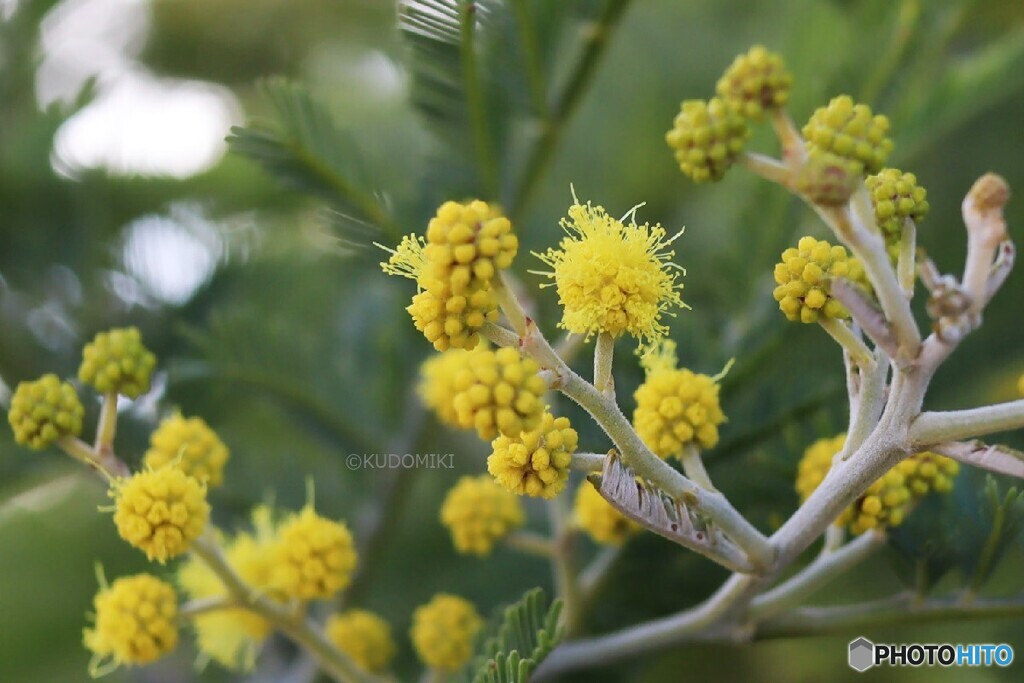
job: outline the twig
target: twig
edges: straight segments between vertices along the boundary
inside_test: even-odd
[[[849,354],[856,365],[866,371],[873,369],[874,361],[871,351],[855,333],[843,322],[833,318],[821,317],[818,321],[820,326]]]
[[[836,578],[862,562],[882,547],[886,540],[886,534],[872,531],[863,535],[834,551],[821,553],[813,562],[790,578],[752,601],[749,614],[752,619],[757,620],[766,619],[797,605]]]
[[[910,437],[915,448],[923,450],[932,445],[941,442],[968,439],[992,433],[1014,430],[1024,427],[1024,399],[966,410],[954,411],[928,412],[920,414],[911,426]]]
[[[297,617],[289,607],[255,591],[242,580],[230,565],[215,542],[207,537],[201,537],[192,544],[191,552],[206,564],[221,581],[231,596],[252,611],[262,616],[296,643],[311,653],[325,672],[339,682],[371,683],[377,679],[364,673],[343,653],[339,650],[309,621],[301,617]]]
[[[526,554],[548,558],[553,558],[555,551],[555,544],[553,540],[532,532],[522,531],[518,531],[511,534],[505,538],[505,544],[511,548]]]
[[[1019,618],[1024,616],[1024,597],[1001,599],[979,600],[966,604],[955,598],[937,598],[919,602],[915,593],[907,592],[884,599],[855,605],[826,607],[807,607],[780,615],[765,622],[757,628],[755,638],[761,639],[850,632],[883,625],[922,623],[961,620],[985,620],[997,618]]]
[[[570,465],[573,469],[587,473],[601,471],[603,467],[605,459],[608,455],[596,453],[573,453]]]
[[[603,395],[614,398],[614,382],[612,372],[615,339],[609,332],[600,332],[597,337],[594,358],[594,387]]]

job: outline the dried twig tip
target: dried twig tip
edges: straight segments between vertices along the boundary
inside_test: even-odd
[[[995,210],[1001,210],[1010,199],[1010,187],[1006,180],[1000,175],[989,172],[979,178],[972,187],[967,196],[968,200],[972,202],[978,211],[985,213]]]

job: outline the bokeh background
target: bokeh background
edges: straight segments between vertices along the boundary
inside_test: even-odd
[[[433,64],[411,59],[392,2],[372,0],[1,0],[0,5],[0,403],[18,382],[50,371],[73,377],[83,343],[110,325],[138,325],[162,364],[152,393],[122,408],[117,450],[136,463],[158,418],[173,408],[205,417],[233,450],[225,487],[213,496],[218,523],[239,525],[255,502],[300,508],[311,477],[320,511],[346,519],[369,547],[349,601],[385,614],[400,637],[399,677],[411,681],[417,669],[406,636],[411,610],[439,590],[467,595],[486,612],[552,580],[546,563],[500,550],[486,561],[458,557],[436,517],[441,498],[458,476],[483,472],[487,445],[439,426],[414,397],[417,366],[430,350],[403,312],[412,284],[382,275],[373,241],[396,243],[398,235],[420,229],[439,202],[481,193],[481,175],[415,106],[412,95]],[[684,299],[693,307],[670,322],[684,365],[713,374],[734,356],[737,364],[722,386],[728,420],[721,445],[706,457],[715,483],[767,532],[795,509],[794,466],[806,444],[845,427],[840,354],[820,330],[785,323],[771,297],[771,271],[779,253],[802,233],[825,234],[810,212],[784,192],[738,169],[717,185],[696,187],[679,173],[663,138],[681,99],[710,96],[718,75],[736,54],[759,42],[782,52],[797,81],[789,111],[799,123],[832,95],[847,92],[890,116],[896,148],[890,164],[917,173],[932,206],[919,240],[943,270],[958,271],[965,248],[958,204],[977,175],[992,169],[1024,189],[1024,14],[1015,0],[842,1],[636,0],[629,5],[529,199],[515,208],[523,248],[515,266],[537,317],[552,335],[558,315],[554,293],[537,289],[532,251],[555,245],[573,184],[578,195],[619,214],[644,201],[639,218],[686,229],[675,258],[686,270]],[[16,447],[8,428],[0,429],[0,677],[2,681],[86,681],[81,633],[96,585],[95,562],[111,577],[143,569],[145,560],[117,540],[100,485],[55,452],[36,453]],[[580,681],[666,681],[713,676],[726,680],[851,681],[845,645],[855,635],[898,642],[1009,642],[1024,658],[1024,620],[900,627],[742,647],[686,647],[571,678]],[[927,555],[939,594],[962,586],[987,530],[980,473],[965,471],[954,496],[917,512],[894,546],[817,598],[818,602],[845,602],[899,591]],[[725,572],[658,537],[634,538],[589,613],[587,630],[598,633],[678,610],[710,594]],[[1024,276],[1016,273],[987,312],[985,322],[937,377],[927,406],[947,409],[1012,398],[1024,361],[1020,348]],[[335,155],[319,184],[281,164],[270,170],[225,145],[229,127],[257,120],[278,131],[284,125],[262,83],[274,76],[299,82],[334,118],[332,143],[310,149]],[[493,110],[499,140],[494,197],[509,204],[538,129],[523,109],[514,51],[500,51],[482,63]],[[557,94],[603,1],[532,2],[548,93]],[[189,645],[158,666],[113,674],[110,681],[295,681],[288,645],[274,641],[254,674],[234,677],[214,666],[197,673]],[[395,218],[385,232],[363,222],[329,177],[358,170]],[[349,453],[453,453],[454,469],[370,471],[345,467]],[[1024,556],[1013,528],[1003,561],[983,592],[994,595],[1020,593]],[[624,342],[615,378],[626,411],[641,375]],[[943,671],[942,680],[1019,680],[1019,663],[1009,670]],[[608,443],[572,406],[562,404],[591,450]],[[934,680],[936,671],[870,672],[857,680]],[[1011,231],[1024,226],[1024,200],[1007,210]],[[775,153],[769,131],[761,130],[750,146]],[[530,527],[546,529],[544,509],[530,504]],[[581,539],[581,560],[595,551]]]

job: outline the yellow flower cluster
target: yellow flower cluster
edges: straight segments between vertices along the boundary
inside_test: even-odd
[[[261,645],[273,628],[268,621],[256,613],[241,607],[233,607],[197,614],[192,619],[198,649],[201,654],[230,669],[248,670],[252,668]],[[261,595],[269,592],[272,540],[268,508],[261,506],[254,510],[253,517],[257,530],[256,534],[240,533],[224,544],[225,559],[238,576]],[[177,577],[180,587],[192,599],[227,597],[226,587],[205,562],[191,556],[178,570]]]
[[[441,508],[440,520],[450,531],[456,550],[461,553],[472,553],[482,557],[489,554],[496,543],[524,523],[524,513],[517,497],[486,475],[477,477],[463,476],[447,494]]]
[[[674,342],[667,340],[643,359],[647,377],[634,393],[637,406],[634,412],[633,423],[638,435],[653,452],[663,458],[680,455],[687,446],[691,445],[708,450],[717,444],[719,438],[718,427],[726,420],[719,401],[719,386],[715,378],[686,369],[678,369]]]
[[[718,94],[746,117],[753,120],[762,120],[765,111],[779,108],[785,105],[788,101],[793,81],[792,75],[786,69],[781,55],[769,51],[758,44],[744,54],[738,55],[717,83],[716,88]]]
[[[139,665],[151,663],[174,650],[178,641],[177,612],[177,600],[173,587],[148,573],[119,578],[110,586],[100,591],[94,598],[95,627],[84,632],[84,645],[95,654],[93,670],[101,660],[111,659],[115,665]]]
[[[210,486],[219,486],[223,480],[223,469],[229,457],[228,449],[213,430],[199,417],[185,418],[178,413],[164,420],[152,434],[150,440],[150,447],[144,455],[144,464],[149,468],[158,469],[169,465],[180,469],[190,476]]]
[[[831,278],[844,277],[867,288],[867,281],[863,267],[857,258],[849,256],[844,246],[838,245],[834,246],[826,241],[807,236],[800,239],[796,248],[789,248],[782,253],[782,261],[775,266],[774,276],[777,286],[772,293],[788,320],[814,324],[821,317],[845,319],[850,315],[840,302],[831,297]]]
[[[84,409],[71,383],[63,382],[54,374],[48,374],[36,380],[21,382],[17,386],[11,401],[8,417],[16,442],[34,449],[42,449],[50,445],[63,436],[78,436],[81,432]]]
[[[908,218],[918,223],[926,216],[930,208],[925,188],[918,185],[916,176],[911,173],[904,173],[894,168],[884,168],[876,174],[868,176],[865,181],[873,202],[876,222],[886,238],[887,243],[891,244],[899,242],[904,220]]]
[[[459,425],[467,429],[475,428],[481,439],[490,440],[498,435],[517,436],[520,432],[536,429],[544,409],[542,398],[547,386],[539,374],[539,366],[533,359],[522,356],[515,348],[501,348],[496,350],[484,350],[474,354],[454,377],[454,394],[452,403]]]
[[[151,374],[156,365],[156,357],[143,346],[139,330],[133,327],[110,330],[97,334],[93,341],[83,348],[83,359],[78,372],[80,381],[95,388],[101,394],[118,393],[131,398],[136,398],[149,390]]]
[[[482,201],[477,200],[462,204],[451,201],[443,203],[427,226],[425,255],[428,265],[423,274],[428,290],[439,281],[447,284],[456,295],[473,289],[473,285],[488,286],[499,270],[510,268],[518,249],[518,241],[507,218],[501,215],[497,208]]]
[[[148,469],[115,483],[111,493],[116,497],[114,521],[120,536],[131,545],[145,552],[148,558],[162,563],[187,551],[193,542],[205,529],[210,513],[205,486],[179,469],[167,467],[156,470]]]
[[[394,655],[396,649],[389,624],[379,616],[369,611],[358,609],[350,609],[341,613],[330,616],[325,625],[325,633],[338,649],[347,655],[360,667],[367,672],[377,674],[385,671]]]
[[[473,644],[477,634],[483,625],[483,621],[471,603],[457,596],[446,594],[438,594],[428,603],[417,608],[414,613],[411,634],[413,644],[420,659],[429,666],[443,672],[454,672],[470,660],[473,652]]]
[[[914,455],[901,462],[899,466],[906,479],[906,485],[914,496],[923,496],[932,491],[939,493],[947,493],[952,490],[955,478],[959,471],[959,464],[957,460],[930,452],[923,452]]]
[[[563,310],[560,326],[572,333],[587,335],[604,332],[616,337],[628,333],[645,345],[663,336],[668,331],[660,319],[672,307],[684,306],[679,293],[683,285],[677,281],[678,272],[670,260],[675,254],[668,248],[677,236],[669,237],[660,225],[637,225],[632,211],[629,226],[613,218],[601,206],[581,205],[577,202],[570,207],[568,220],[563,219],[562,226],[567,233],[557,249],[550,249],[544,254],[535,254],[554,270],[545,274],[554,280]]]
[[[732,103],[714,96],[709,101],[699,100],[687,100],[681,103],[680,111],[675,117],[672,129],[666,133],[666,141],[673,150],[681,171],[697,183],[720,180],[742,152],[751,132],[744,114]]]
[[[270,586],[285,597],[306,601],[314,599],[331,597],[348,585],[356,565],[357,558],[352,536],[346,525],[319,516],[311,506],[306,506],[303,510],[284,521],[278,529],[275,543],[272,549],[272,565],[270,573]]]
[[[867,105],[857,104],[846,94],[832,99],[827,106],[819,108],[814,112],[802,131],[810,149],[822,150],[860,163],[864,172],[876,173],[883,167],[893,147],[893,143],[886,135],[889,129],[889,120],[883,115],[874,115]]]
[[[387,262],[380,264],[385,272],[414,279],[420,289],[407,309],[417,327],[439,352],[452,348],[473,349],[479,341],[479,330],[486,322],[498,320],[497,301],[492,284],[499,271],[510,267],[518,248],[518,240],[512,232],[511,224],[496,208],[481,201],[473,201],[463,204],[448,201],[442,204],[428,226],[425,240],[414,235],[405,237]]]
[[[866,491],[838,517],[835,523],[841,526],[849,526],[851,532],[858,535],[875,528],[893,527],[901,524],[920,498],[932,491],[943,493],[952,491],[953,479],[959,470],[959,465],[955,460],[929,452],[924,452],[910,456],[899,463],[870,485]],[[803,503],[820,484],[831,467],[834,456],[842,450],[845,442],[845,433],[835,437],[820,439],[807,448],[798,466],[796,488]]]
[[[488,470],[498,483],[515,494],[548,499],[553,498],[565,488],[568,480],[570,462],[578,444],[578,434],[571,427],[568,418],[555,416],[545,412],[537,429],[525,431],[515,437],[500,436],[492,442],[492,452],[487,461]]]
[[[470,351],[462,349],[453,349],[431,356],[424,361],[420,368],[420,381],[417,388],[418,393],[424,405],[434,411],[440,421],[447,426],[462,428],[453,403],[453,399],[456,394],[455,379],[463,369],[469,369],[474,365],[476,357],[481,353],[486,352],[485,348],[478,347]]]
[[[589,481],[582,483],[578,488],[574,503],[574,517],[576,525],[587,533],[596,543],[611,545],[620,545],[633,533],[641,527],[623,515],[608,502]]]

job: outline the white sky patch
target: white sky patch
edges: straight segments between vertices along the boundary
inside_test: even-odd
[[[125,272],[137,281],[146,293],[163,303],[177,305],[187,302],[198,289],[208,281],[224,256],[225,246],[217,225],[209,221],[195,205],[178,205],[167,215],[151,215],[140,218],[128,225],[125,229],[121,256]]]
[[[54,163],[58,171],[72,174],[79,169],[105,168],[115,174],[165,175],[184,178],[208,169],[217,163],[227,149],[224,139],[230,126],[239,119],[237,105],[228,89],[197,81],[158,79],[143,72],[118,77],[115,83],[101,90],[99,97],[67,121],[58,131],[54,145]]]
[[[97,97],[65,123],[56,134],[52,159],[56,171],[69,175],[84,169],[104,169],[113,174],[187,177],[213,167],[227,150],[223,139],[231,125],[241,120],[239,102],[228,89],[208,82],[160,78],[147,71],[137,60],[149,29],[149,8],[146,0],[65,0],[48,14],[41,25],[43,56],[36,78],[37,98],[42,106],[73,100],[90,78],[96,78]]]

